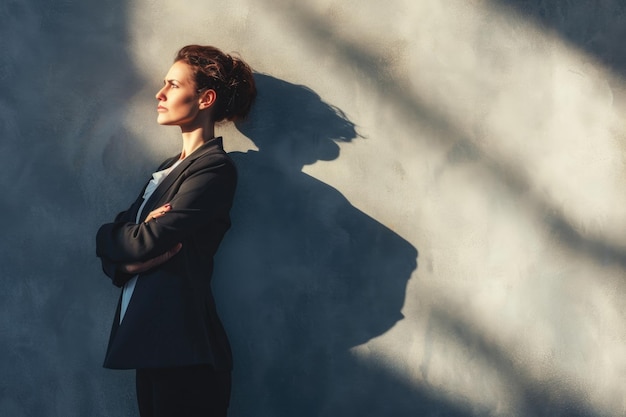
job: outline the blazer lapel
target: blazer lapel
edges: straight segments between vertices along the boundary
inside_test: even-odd
[[[221,136],[208,141],[187,157],[167,175],[155,190],[144,206],[140,218],[145,218],[146,215],[155,208],[155,205],[176,181],[183,172],[197,159],[205,154],[215,150],[216,148],[222,150],[223,148]],[[172,158],[172,162],[160,169],[164,169],[177,161],[177,158]]]

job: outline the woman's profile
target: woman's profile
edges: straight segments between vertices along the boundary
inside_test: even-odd
[[[245,118],[257,94],[251,68],[243,61],[210,46],[188,45],[179,50],[156,96],[159,125],[180,126],[182,134],[182,153],[163,162],[129,208],[116,216],[114,221],[101,226],[96,236],[96,251],[106,275],[122,290],[110,336],[104,366],[113,369],[136,369],[137,400],[141,416],[226,416],[230,395],[231,351],[225,331],[218,316],[211,288],[213,258],[224,235],[230,226],[230,211],[237,181],[236,167],[222,147],[222,138],[215,136],[215,123]]]

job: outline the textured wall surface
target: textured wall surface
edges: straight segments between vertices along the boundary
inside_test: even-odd
[[[101,365],[118,292],[101,272],[94,254],[94,231],[132,200],[160,160],[179,151],[179,132],[156,125],[155,94],[177,48],[188,43],[212,44],[241,54],[258,72],[259,99],[249,122],[219,129],[241,170],[232,228],[219,252],[214,289],[235,353],[232,417],[402,416],[558,416],[591,417],[626,416],[626,124],[623,120],[626,108],[626,8],[621,1],[430,0],[344,1],[233,0],[229,2],[145,0],[0,0],[0,182],[2,214],[0,248],[0,416],[136,416],[133,372],[104,370]]]

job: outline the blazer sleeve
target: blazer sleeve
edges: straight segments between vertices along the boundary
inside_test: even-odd
[[[113,284],[118,287],[122,287],[127,281],[131,279],[133,275],[125,272],[121,271],[117,264],[116,264],[106,257],[100,257],[103,272],[111,279]],[[132,221],[132,217],[131,217],[136,210],[135,206],[140,204],[141,199],[139,199],[128,209],[117,214],[114,220],[115,223],[124,222],[128,222]]]
[[[148,260],[165,252],[178,243],[183,241],[195,232],[213,222],[228,221],[228,214],[233,200],[237,177],[235,167],[227,157],[215,158],[211,163],[201,163],[199,168],[194,169],[195,162],[181,175],[185,176],[176,193],[169,202],[172,208],[162,217],[137,224],[131,221],[118,221],[101,225],[96,237],[96,252],[98,256],[113,264]],[[116,281],[116,271],[110,268],[104,272]]]

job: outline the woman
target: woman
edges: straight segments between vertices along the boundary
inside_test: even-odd
[[[182,150],[180,154],[163,162],[130,208],[117,216],[114,222],[102,225],[96,235],[97,256],[101,258],[104,271],[122,291],[111,333],[104,366],[113,369],[135,369],[138,403],[141,416],[225,416],[230,395],[231,352],[225,332],[218,317],[210,286],[214,255],[230,223],[229,215],[237,179],[235,166],[222,148],[222,139],[213,137],[215,124],[222,121],[232,121],[246,116],[257,94],[251,69],[246,63],[209,46],[189,45],[180,50],[164,80],[163,88],[156,94],[159,125],[178,125],[182,132]]]

